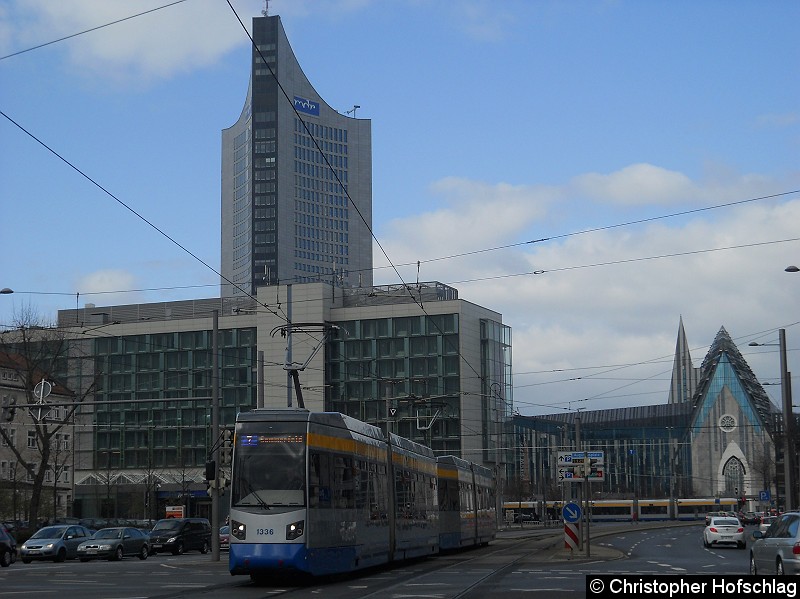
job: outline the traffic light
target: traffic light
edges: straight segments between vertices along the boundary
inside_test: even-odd
[[[216,462],[212,460],[205,462],[205,477],[207,481],[214,481],[216,478]]]
[[[231,430],[225,429],[222,434],[222,443],[220,449],[220,461],[222,465],[229,465],[231,464],[233,444],[232,440],[233,434]]]
[[[593,458],[588,458],[584,465],[585,471],[585,476],[587,479],[602,480],[604,472],[603,466],[599,463],[600,460]]]

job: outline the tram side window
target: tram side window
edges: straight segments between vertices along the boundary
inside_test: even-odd
[[[342,509],[355,509],[355,487],[353,473],[353,459],[347,456],[336,456],[334,459],[334,483],[333,487],[334,501],[334,507]]]
[[[331,458],[329,454],[318,452],[312,452],[310,456],[310,478],[309,501],[311,507],[331,508],[332,482],[331,476],[332,470],[330,466]]]
[[[474,511],[474,504],[472,492],[472,486],[465,483],[460,483],[461,509],[463,511]]]
[[[354,460],[354,465],[353,469],[354,475],[354,500],[356,509],[363,510],[369,506],[369,475],[367,462],[360,460]]]
[[[412,485],[411,474],[405,470],[397,469],[395,476],[396,512],[399,517],[407,518],[411,518],[411,509],[413,504]]]
[[[458,482],[454,480],[441,480],[438,489],[438,499],[440,511],[458,511],[459,507],[459,503]]]
[[[383,464],[370,464],[370,503],[371,519],[387,521],[389,504],[388,498],[389,494],[388,482],[386,476],[386,466]]]
[[[478,510],[484,510],[488,509],[489,505],[488,500],[488,489],[482,487],[478,487]]]

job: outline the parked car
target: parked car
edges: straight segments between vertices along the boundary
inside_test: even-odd
[[[103,528],[94,534],[91,539],[86,540],[77,547],[77,554],[80,561],[84,562],[94,559],[102,558],[119,561],[125,556],[136,556],[142,560],[147,559],[149,552],[149,536],[137,528],[131,527]]]
[[[711,547],[715,545],[730,544],[736,545],[740,549],[746,549],[746,542],[744,532],[744,528],[738,518],[726,516],[722,517],[713,516],[710,520],[709,524],[705,527],[703,534],[703,542],[705,547]]]
[[[178,556],[189,550],[198,550],[203,554],[207,553],[211,545],[211,527],[209,521],[203,518],[168,518],[157,521],[150,534],[150,554],[165,551],[169,551]]]
[[[17,553],[17,544],[14,537],[4,525],[0,524],[0,566],[7,567],[16,561]]]
[[[229,534],[230,536],[230,526],[226,525],[219,528],[219,543],[220,549],[229,549],[230,547]]]
[[[762,574],[778,575],[789,574],[800,574],[800,512],[787,512],[777,517],[766,531],[758,530],[753,532],[754,541],[751,546],[750,553],[750,571],[751,575]]]
[[[52,525],[40,529],[24,542],[20,550],[20,557],[23,563],[29,563],[34,560],[52,560],[58,562],[77,557],[77,546],[92,536],[93,532],[81,525]]]

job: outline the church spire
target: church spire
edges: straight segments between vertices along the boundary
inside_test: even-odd
[[[669,403],[682,403],[690,401],[694,395],[697,387],[698,373],[698,369],[693,366],[681,315],[679,324],[671,383],[669,395]]]

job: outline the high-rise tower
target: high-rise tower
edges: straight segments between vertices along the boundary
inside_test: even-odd
[[[237,123],[222,132],[221,249],[222,297],[253,294],[259,286],[300,282],[323,281],[343,286],[372,286],[372,188],[371,121],[341,114],[324,102],[309,82],[296,59],[278,16],[253,17],[253,47],[250,82],[245,104]]]

